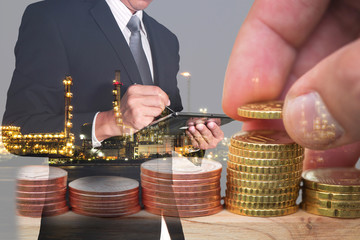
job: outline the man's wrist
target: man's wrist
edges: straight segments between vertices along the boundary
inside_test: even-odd
[[[114,114],[112,110],[104,112],[99,112],[96,117],[95,126],[95,136],[97,140],[101,142],[102,141],[108,138],[119,135],[122,135],[121,131],[118,127],[115,120]]]

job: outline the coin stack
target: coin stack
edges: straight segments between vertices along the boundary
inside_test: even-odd
[[[73,212],[84,215],[98,217],[119,217],[134,214],[140,211],[139,198],[139,183],[135,180],[127,178],[115,176],[90,176],[77,179],[69,183],[69,190],[70,204]]]
[[[303,173],[303,200],[301,207],[306,211],[313,214],[331,217],[342,218],[360,218],[360,170],[353,168],[324,168],[318,169],[308,170]]]
[[[182,157],[175,157],[173,158],[167,158],[150,160],[141,165],[141,174],[142,196],[143,203],[146,211],[158,215],[184,217],[196,217],[210,215],[214,214],[222,210],[223,208],[220,202],[220,181],[222,165],[214,160],[206,159],[196,159],[201,161],[201,165],[197,166],[193,164],[194,160]]]
[[[229,148],[229,158],[227,172],[227,186],[225,202],[226,208],[230,211],[239,214],[249,216],[260,216],[265,217],[286,215],[296,212],[298,208],[296,201],[299,191],[299,186],[301,178],[303,155],[303,151],[302,147],[292,141],[285,132],[270,130],[256,130],[247,132],[246,131],[235,134],[231,139],[231,145]]]
[[[67,172],[59,168],[39,165],[31,165],[20,168],[17,177],[16,205],[18,214],[22,216],[32,217],[53,216],[62,214],[68,211],[68,208],[65,196],[66,192]]]

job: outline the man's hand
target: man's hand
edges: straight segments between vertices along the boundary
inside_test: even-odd
[[[305,168],[332,166],[353,166],[359,158],[360,152],[360,70],[359,66],[360,58],[360,42],[359,38],[360,28],[360,5],[358,0],[328,1],[298,0],[279,0],[275,1],[263,0],[256,0],[237,37],[229,62],[225,78],[223,97],[223,109],[226,114],[235,119],[242,120],[236,113],[238,107],[247,103],[276,99],[285,99],[285,104],[283,112],[285,129],[293,139],[305,147],[322,150],[331,148],[331,151],[307,151],[305,161]],[[252,129],[271,128],[271,124],[258,121],[243,124],[245,129]]]
[[[220,128],[216,123],[211,121],[205,124],[200,123],[193,126],[189,126],[188,130],[186,130],[186,134],[190,139],[192,143],[192,144],[195,148],[199,148],[204,150],[207,149],[215,148],[219,142],[223,139],[224,135],[223,131]]]
[[[130,132],[131,127],[135,132],[149,125],[153,121],[155,117],[159,116],[166,106],[170,106],[170,100],[166,93],[157,86],[131,85],[121,100],[121,110],[123,122],[126,128],[118,127],[115,120],[114,110],[99,113],[96,120],[95,129],[96,138],[101,141],[110,137],[122,135]],[[124,129],[128,131],[128,132],[123,132]]]

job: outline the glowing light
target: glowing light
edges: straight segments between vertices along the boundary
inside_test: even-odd
[[[191,77],[191,74],[188,72],[183,72],[179,74],[181,75],[188,78],[189,77]]]

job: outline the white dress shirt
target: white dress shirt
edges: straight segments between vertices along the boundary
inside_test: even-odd
[[[120,0],[106,0],[107,4],[108,4],[113,15],[128,45],[130,41],[131,32],[126,26],[133,14],[130,11]],[[153,79],[153,65],[150,46],[145,28],[142,20],[143,15],[143,11],[138,11],[134,14],[140,19],[141,23],[141,36],[142,44],[146,57],[148,61],[152,79]],[[167,227],[166,223],[162,215],[161,218],[161,231],[160,240],[171,240]],[[97,140],[95,133],[96,118],[99,112],[95,114],[92,127],[92,143],[93,147],[97,147],[101,146],[101,142]]]
[[[131,32],[127,27],[129,21],[133,14],[131,12],[120,0],[106,0],[107,3],[127,43],[129,45],[130,40]],[[147,60],[148,61],[152,79],[153,79],[153,65],[151,51],[150,46],[145,28],[142,20],[143,18],[143,10],[137,11],[134,15],[140,18],[141,24],[141,36],[142,44]],[[92,131],[92,147],[101,147],[101,142],[96,138],[95,131],[96,118],[99,113],[96,113],[93,120]]]

